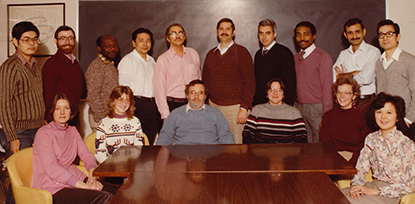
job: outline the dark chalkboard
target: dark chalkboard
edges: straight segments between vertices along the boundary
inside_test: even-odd
[[[112,1],[79,0],[79,42],[81,67],[85,71],[98,52],[95,43],[97,37],[103,34],[112,34],[117,38],[122,57],[133,49],[131,42],[131,34],[136,28],[143,27],[150,29],[154,33],[155,41],[153,56],[155,59],[168,49],[163,35],[167,27],[173,23],[179,23],[185,28],[187,37],[187,46],[197,50],[201,58],[201,67],[208,51],[218,44],[216,36],[216,22],[225,16],[232,19],[236,26],[236,37],[235,42],[245,46],[253,56],[259,48],[257,36],[257,27],[260,20],[267,18],[273,19],[277,24],[277,42],[286,46],[296,53],[293,38],[293,29],[298,22],[305,20],[312,22],[317,29],[316,45],[329,53],[335,62],[339,53],[343,49],[342,40],[343,24],[351,17],[361,18],[367,30],[366,41],[376,46],[376,24],[385,17],[385,0],[379,0],[256,0],[156,0]]]

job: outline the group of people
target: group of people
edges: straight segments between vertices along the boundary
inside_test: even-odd
[[[361,20],[353,17],[344,24],[344,35],[351,47],[341,52],[334,66],[328,53],[315,46],[316,27],[306,20],[298,23],[294,30],[294,38],[300,51],[295,55],[286,47],[276,42],[277,28],[274,20],[264,19],[258,23],[258,38],[262,46],[256,53],[254,61],[245,47],[235,43],[235,25],[230,18],[222,18],[216,27],[219,44],[208,52],[202,70],[198,52],[186,46],[186,33],[182,25],[176,23],[169,26],[164,34],[169,49],[155,61],[151,54],[154,43],[152,31],[141,27],[132,33],[132,45],[134,49],[118,62],[119,49],[116,38],[111,35],[101,35],[96,42],[99,54],[90,64],[84,76],[77,60],[72,53],[76,39],[74,30],[67,26],[60,26],[55,33],[55,40],[58,50],[40,70],[34,57],[39,43],[39,30],[30,22],[20,22],[13,27],[12,35],[16,53],[1,65],[0,120],[0,142],[8,157],[21,149],[33,146],[34,157],[33,162],[34,170],[32,186],[50,191],[56,203],[80,202],[98,198],[107,203],[115,189],[91,177],[97,161],[101,163],[119,147],[125,145],[143,145],[145,135],[152,144],[160,145],[185,144],[214,144],[322,142],[332,146],[350,162],[356,165],[358,172],[352,181],[352,187],[343,191],[352,202],[368,203],[367,199],[377,203],[376,199],[397,203],[402,196],[415,190],[415,170],[411,169],[415,158],[414,130],[415,112],[415,57],[399,48],[399,26],[391,20],[382,20],[377,27],[379,44],[384,51],[382,55],[378,49],[364,41],[366,30]],[[75,126],[80,127],[76,109],[80,99],[85,96],[89,107],[89,120],[91,128],[96,131],[95,158],[86,148]],[[78,154],[89,172],[88,176],[78,170],[72,163]],[[364,176],[371,168],[376,181],[364,185]]]

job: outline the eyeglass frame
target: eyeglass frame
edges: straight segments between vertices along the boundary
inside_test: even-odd
[[[378,33],[378,39],[382,39],[386,36],[388,38],[390,38],[394,35],[392,34],[396,34],[396,32],[394,31],[389,31],[385,33],[380,32],[382,33]]]
[[[28,37],[23,37],[25,38],[20,38],[19,41],[22,41],[24,44],[29,45],[31,41],[33,44],[38,44],[40,43],[40,39],[37,37],[32,38]]]
[[[179,31],[178,33],[175,31],[171,31],[173,32],[169,33],[169,36],[171,36],[175,37],[177,35],[181,36],[185,36],[185,31]]]

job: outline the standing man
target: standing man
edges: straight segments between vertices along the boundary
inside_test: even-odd
[[[361,20],[357,18],[350,18],[344,25],[344,37],[349,41],[350,45],[348,49],[342,51],[333,67],[334,80],[342,75],[347,75],[354,78],[359,83],[361,94],[356,105],[362,109],[367,109],[374,98],[376,92],[375,75],[375,63],[380,59],[380,51],[375,47],[365,42],[364,37],[366,34],[366,30]]]
[[[86,83],[88,92],[86,100],[89,107],[89,120],[92,131],[95,132],[99,121],[107,115],[109,110],[108,107],[108,102],[110,95],[112,91],[118,84],[118,70],[116,69],[114,60],[118,54],[119,49],[117,44],[117,40],[111,35],[103,35],[98,38],[96,42],[99,53],[97,58],[91,62],[85,74]]]
[[[256,52],[254,61],[255,67],[255,74],[256,88],[253,105],[262,104],[268,102],[266,86],[268,81],[274,78],[280,78],[286,86],[284,102],[293,106],[296,99],[296,78],[294,58],[292,52],[286,47],[280,44],[276,43],[277,27],[274,21],[270,19],[265,19],[260,21],[258,27],[258,38],[262,46],[263,47]]]
[[[164,53],[158,57],[154,70],[153,83],[154,94],[157,106],[163,120],[166,119],[172,110],[183,105],[187,104],[187,100],[184,91],[186,84],[195,79],[200,79],[200,57],[196,50],[185,46],[186,38],[186,34],[184,28],[179,24],[175,23],[166,28],[165,37],[169,49]]]
[[[415,125],[412,124],[415,122],[415,57],[409,53],[402,50],[399,46],[399,41],[401,37],[399,25],[390,20],[384,20],[378,23],[377,28],[378,38],[380,46],[385,50],[381,57],[381,59],[376,62],[376,79],[377,91],[378,93],[382,92],[402,97],[404,99],[406,111],[405,118],[405,126],[401,123],[397,123],[397,127],[406,135],[415,141]]]
[[[151,145],[153,145],[156,134],[159,132],[162,122],[154,99],[153,88],[153,77],[155,62],[155,60],[148,54],[152,48],[153,43],[154,45],[153,35],[151,31],[145,28],[139,28],[132,33],[132,44],[135,49],[123,57],[118,66],[119,76],[119,84],[122,85],[128,86],[133,90],[136,107],[135,114],[140,121],[144,132],[147,136]]]
[[[12,42],[16,49],[15,54],[8,58],[0,67],[0,112],[0,123],[3,129],[0,129],[0,141],[2,146],[5,150],[7,156],[11,156],[12,154],[17,152],[21,149],[31,147],[37,131],[44,123],[45,106],[43,96],[43,89],[41,69],[37,66],[37,62],[33,55],[34,55],[38,47],[39,39],[39,30],[33,23],[24,21],[16,24],[12,30]]]
[[[229,128],[228,123],[224,115],[218,110],[204,103],[208,94],[208,90],[206,89],[203,81],[197,80],[193,80],[186,86],[185,93],[188,100],[188,104],[174,110],[165,121],[159,137],[157,141],[157,145],[172,145],[173,143],[176,145],[188,145],[211,144],[234,144],[234,140]]]
[[[253,97],[255,93],[255,80],[254,67],[251,55],[245,47],[234,43],[235,30],[235,26],[232,20],[228,18],[222,18],[217,24],[217,34],[219,45],[209,51],[204,62],[203,73],[203,81],[205,81],[207,89],[210,90],[210,94],[209,105],[218,109],[225,115],[234,138],[236,144],[242,144],[242,132],[248,116],[248,110],[252,108]]]
[[[59,27],[56,31],[54,37],[58,50],[55,55],[54,55],[47,60],[42,70],[43,80],[44,96],[46,107],[48,106],[51,99],[56,93],[61,92],[66,94],[74,103],[78,108],[79,101],[83,95],[86,95],[85,82],[84,76],[79,64],[74,54],[72,53],[74,48],[76,39],[74,30],[70,27],[64,25]],[[68,123],[71,125],[79,125],[79,113]]]
[[[330,55],[321,49],[315,46],[314,42],[316,37],[316,29],[314,25],[307,21],[302,21],[296,25],[294,32],[296,41],[301,50],[301,51],[294,56],[297,81],[297,101],[296,105],[304,119],[306,124],[308,140],[309,143],[319,143],[319,127],[324,113],[332,108],[333,103],[332,96],[333,75],[332,68],[333,64]]]

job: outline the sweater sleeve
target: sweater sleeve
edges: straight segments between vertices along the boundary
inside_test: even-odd
[[[157,137],[157,141],[156,145],[172,145],[174,141],[173,138],[175,134],[175,129],[174,120],[175,120],[173,115],[169,115],[164,122],[158,138]]]
[[[39,129],[36,134],[35,139],[33,146],[35,146],[37,151],[38,152],[34,152],[39,155],[40,160],[42,164],[45,168],[47,175],[54,180],[61,183],[67,184],[73,187],[78,180],[79,180],[76,176],[69,172],[63,167],[59,164],[54,151],[53,144],[53,136],[45,129]]]
[[[324,52],[320,61],[320,69],[319,73],[320,77],[320,85],[322,88],[323,109],[323,114],[331,109],[332,109],[333,102],[332,97],[333,74],[333,67],[332,69],[333,64],[330,55]]]
[[[95,156],[96,160],[100,163],[103,163],[107,158],[108,157],[106,145],[106,139],[107,135],[103,127],[103,121],[105,120],[101,120],[97,128],[95,142]]]
[[[290,50],[287,49],[286,55],[284,56],[284,60],[282,60],[283,66],[282,64],[283,70],[283,76],[286,87],[285,94],[285,102],[290,105],[293,106],[296,100],[297,96],[296,83],[297,85],[296,79],[296,75],[294,58],[293,55]]]
[[[48,59],[43,67],[42,72],[43,79],[44,97],[46,107],[48,107],[50,101],[55,94],[56,94],[57,90],[56,86],[59,75],[58,71],[53,64],[53,59],[51,58],[49,59]]]
[[[218,113],[218,123],[217,121],[218,126],[218,130],[217,130],[219,138],[219,143],[222,144],[235,144],[235,142],[232,134],[229,127],[226,117],[219,111],[217,111]]]
[[[18,138],[15,125],[16,119],[16,114],[14,113],[14,109],[13,94],[16,90],[18,86],[18,81],[16,81],[18,77],[18,73],[16,71],[18,64],[17,60],[10,61],[8,60],[2,64],[0,68],[0,84],[1,82],[0,91],[0,112],[1,110],[0,119],[1,125],[6,136],[8,142],[9,142]]]
[[[100,69],[99,64],[96,64],[94,60],[89,67],[86,73],[86,82],[88,94],[87,99],[88,104],[90,107],[92,111],[94,116],[94,119],[97,123],[103,116],[104,118],[107,113],[107,109],[103,109],[100,107],[106,107],[108,102],[108,99],[102,99],[100,93],[103,87],[102,85],[102,81],[105,77],[103,76],[107,73],[105,73],[101,70]]]
[[[412,123],[415,122],[415,58],[412,57],[410,61],[408,63],[409,68],[407,69],[409,73],[408,80],[408,84],[411,95],[411,100],[408,105],[406,111],[405,118],[409,119]]]
[[[96,168],[97,166],[96,161],[94,157],[91,152],[90,152],[86,146],[85,142],[83,141],[81,136],[77,130],[76,131],[76,136],[78,151],[78,155],[85,165],[85,166],[88,171],[93,168]]]
[[[332,140],[330,132],[330,120],[328,116],[327,112],[323,115],[320,130],[320,142],[325,143],[332,147],[334,147],[334,144]]]
[[[136,146],[140,146],[138,145],[142,146],[144,145],[144,141],[142,127],[139,119],[135,117],[134,118],[133,122],[134,121],[136,122],[137,128],[135,134],[135,138],[134,145]]]
[[[256,84],[255,83],[255,77],[254,66],[252,58],[250,54],[247,49],[241,46],[240,53],[238,53],[238,59],[239,67],[241,67],[241,73],[243,80],[242,93],[240,101],[241,107],[247,109],[247,110],[252,108],[253,96],[254,98]]]

